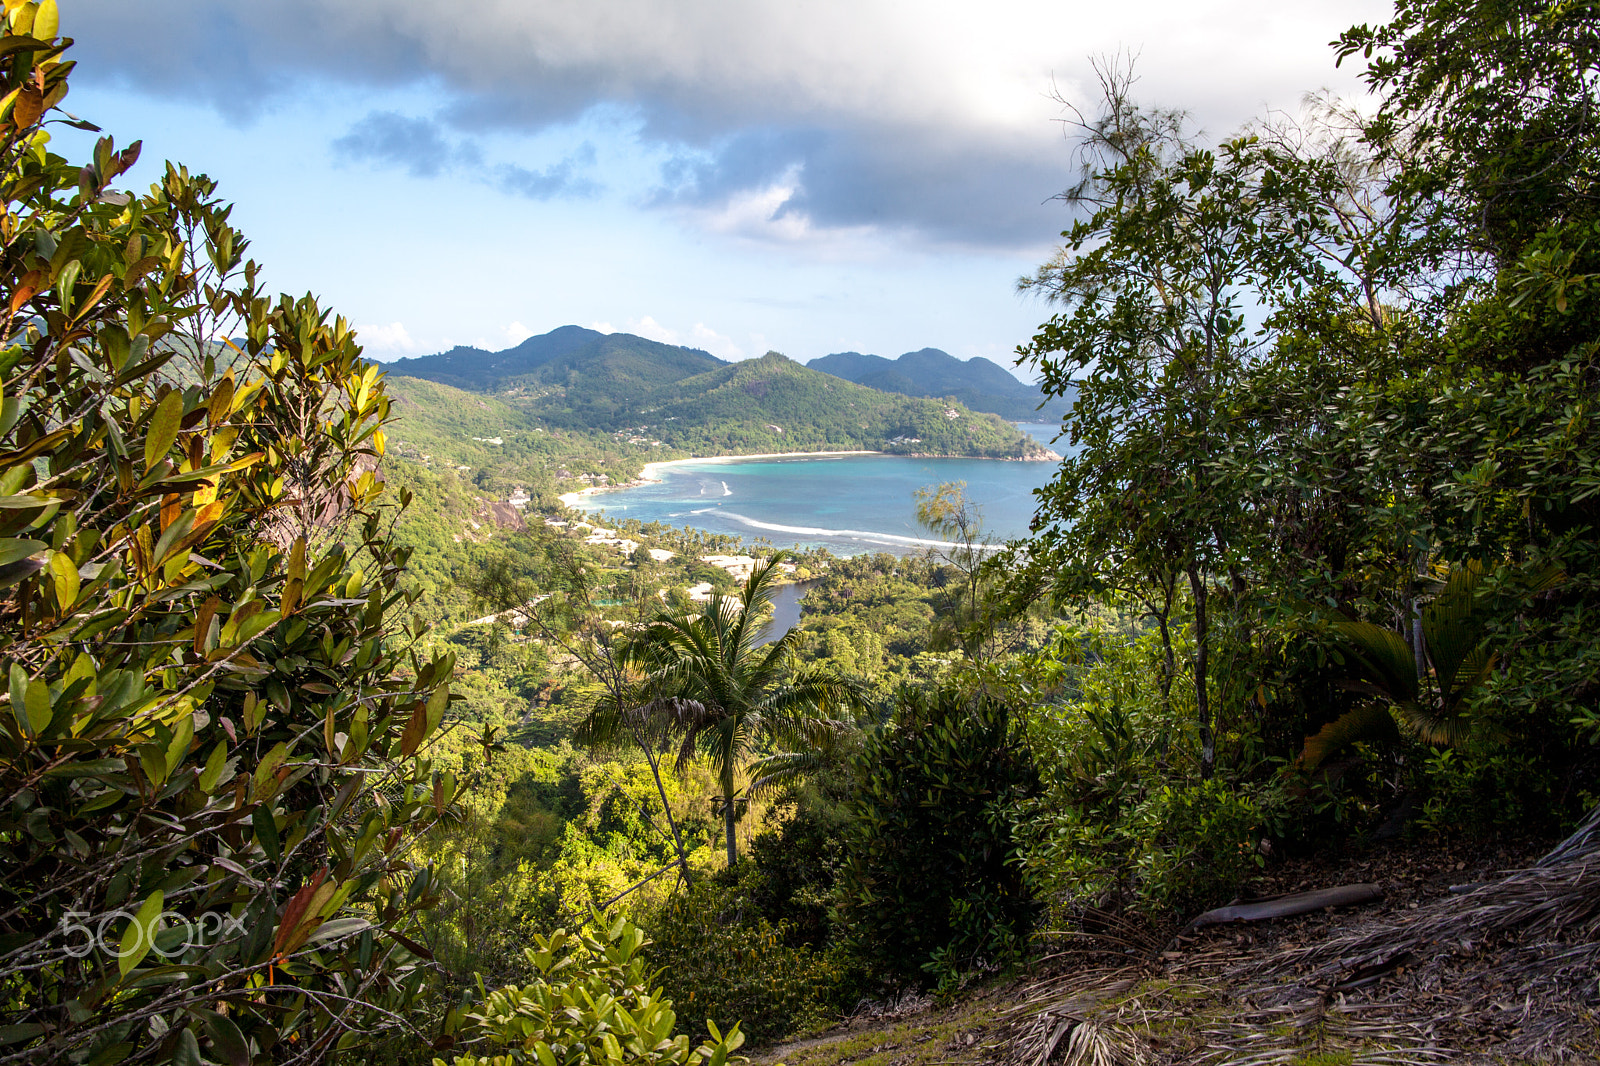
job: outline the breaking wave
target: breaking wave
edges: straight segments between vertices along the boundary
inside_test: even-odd
[[[952,543],[942,540],[898,535],[866,530],[836,529],[789,525],[762,521],[724,509],[718,513],[752,529],[790,534],[805,537],[829,537],[898,546],[929,547],[950,547]],[[999,550],[999,546],[990,546],[981,550]]]

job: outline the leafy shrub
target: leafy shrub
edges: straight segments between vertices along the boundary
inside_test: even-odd
[[[1012,826],[1020,802],[1035,791],[1038,776],[1006,704],[987,696],[968,697],[943,688],[930,694],[903,692],[892,727],[869,739],[857,759],[859,785],[851,803],[852,820],[845,837],[845,858],[838,887],[836,917],[845,942],[879,978],[896,981],[945,980],[958,971],[1007,958],[1020,949],[1032,927],[1037,908],[1024,883]]]
[[[406,1019],[429,986],[414,917],[438,899],[439,881],[409,856],[410,841],[449,810],[460,782],[421,756],[450,706],[451,659],[425,659],[398,623],[407,553],[387,535],[377,465],[391,409],[378,368],[363,362],[353,331],[310,299],[268,299],[212,181],[170,165],[146,195],[112,188],[139,155],[102,137],[87,163],[70,163],[47,148],[70,71],[53,1],[4,4],[0,76],[13,90],[0,110],[0,161],[7,235],[0,261],[0,497],[0,667],[6,675],[0,746],[0,1039],[13,1062],[307,1060],[359,1046]]]
[[[535,935],[536,946],[525,953],[537,977],[525,986],[507,986],[489,994],[479,1012],[466,1015],[469,1036],[492,1046],[491,1055],[471,1053],[454,1057],[452,1066],[588,1066],[592,1064],[638,1064],[642,1066],[718,1066],[746,1060],[733,1054],[745,1041],[737,1023],[724,1035],[709,1022],[712,1039],[692,1048],[688,1037],[675,1032],[677,1018],[671,1001],[652,989],[641,952],[648,942],[640,928],[621,918],[598,934],[582,932],[575,935],[559,930],[549,936]],[[434,1058],[434,1066],[450,1066],[444,1059]]]
[[[1527,834],[1554,834],[1573,813],[1570,807],[1587,808],[1593,803],[1573,804],[1571,796],[1564,796],[1557,768],[1537,753],[1523,749],[1473,745],[1463,749],[1434,750],[1424,761],[1422,774],[1428,794],[1420,821],[1428,831],[1449,835],[1485,836],[1508,829]]]
[[[754,903],[767,918],[786,924],[786,941],[792,945],[821,948],[830,942],[833,932],[830,913],[842,858],[838,844],[849,823],[848,801],[851,788],[849,766],[830,763],[812,772],[806,780],[792,784],[767,812],[768,827],[756,834],[750,845],[749,871],[740,870]]]
[[[658,910],[649,927],[655,943],[651,956],[663,965],[664,985],[683,1010],[692,1030],[705,1015],[738,1020],[752,1039],[767,1040],[822,1024],[850,1003],[860,984],[854,960],[830,941],[832,895],[839,863],[837,842],[847,821],[842,802],[849,788],[848,774],[830,764],[813,773],[807,781],[791,783],[765,815],[766,827],[753,838],[748,856],[735,867],[698,879],[692,889]]]
[[[1263,863],[1255,844],[1262,819],[1252,796],[1216,779],[1189,784],[1165,785],[1153,790],[1118,829],[1129,846],[1128,854],[1139,898],[1147,908],[1160,907],[1184,913],[1217,903],[1235,894],[1244,877]]]
[[[652,925],[653,960],[662,966],[663,985],[681,1007],[694,1032],[711,1032],[710,1018],[736,1019],[751,1039],[768,1040],[823,1023],[838,1012],[854,985],[842,953],[795,943],[792,923],[763,914],[756,900],[761,875],[749,861],[697,882],[691,890],[676,896],[659,911]]]
[[[1079,678],[1079,697],[1063,706],[1039,708],[1030,719],[1030,742],[1045,779],[1042,793],[1028,804],[1018,828],[1026,843],[1025,871],[1037,891],[1067,922],[1084,907],[1112,910],[1130,909],[1148,915],[1188,911],[1227,898],[1262,859],[1254,846],[1265,819],[1259,802],[1276,809],[1280,801],[1276,786],[1258,786],[1253,790],[1218,779],[1197,781],[1198,758],[1186,714],[1164,708],[1149,668],[1157,648],[1149,637],[1126,647],[1101,649],[1101,658]]]
[[[1220,780],[1161,784],[1139,792],[1137,801],[1124,806],[1088,803],[1050,791],[1030,806],[1024,832],[1029,843],[1027,868],[1041,894],[1066,913],[1083,906],[1114,910],[1127,908],[1150,916],[1201,909],[1232,896],[1246,876],[1263,862],[1256,846],[1264,818],[1253,795]]]

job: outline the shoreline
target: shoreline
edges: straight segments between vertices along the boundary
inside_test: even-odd
[[[906,458],[987,458],[983,457],[938,455],[929,453],[892,453],[879,450],[858,449],[821,451],[734,454],[655,461],[644,464],[638,478],[626,482],[600,487],[594,486],[561,494],[557,499],[567,508],[577,510],[578,501],[582,498],[658,482],[662,479],[656,475],[662,468],[690,463],[723,464],[749,460],[877,455],[894,455]],[[1059,462],[1062,457],[1050,449],[1044,449],[1044,455],[993,459],[1002,462]]]
[[[825,451],[738,454],[656,461],[645,464],[642,468],[639,477],[628,482],[601,487],[592,487],[561,494],[558,498],[562,504],[570,509],[577,509],[577,503],[581,498],[662,481],[655,475],[661,468],[689,463],[711,463],[720,464],[746,460],[785,458],[832,457],[888,454],[878,450],[840,450]]]

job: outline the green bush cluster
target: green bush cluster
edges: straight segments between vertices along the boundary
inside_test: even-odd
[[[758,903],[762,877],[755,863],[746,861],[731,871],[725,871],[672,898],[653,918],[651,962],[661,967],[664,987],[673,995],[692,1031],[707,1032],[712,1018],[738,1018],[752,1040],[767,1040],[792,1031],[825,1025],[844,1006],[855,984],[849,959],[837,950],[798,941],[793,923],[784,919],[773,920]]]
[[[525,951],[536,978],[524,986],[507,986],[487,994],[479,1011],[465,1015],[464,1035],[470,1044],[483,1043],[490,1054],[473,1051],[454,1057],[452,1064],[435,1057],[434,1066],[588,1066],[601,1063],[636,1066],[719,1066],[747,1060],[733,1054],[745,1041],[737,1023],[724,1034],[708,1021],[712,1038],[695,1047],[678,1031],[672,1001],[655,988],[641,951],[648,943],[641,929],[621,918],[595,932],[534,934],[535,947]]]
[[[440,898],[437,871],[413,860],[412,841],[451,812],[468,777],[441,769],[428,756],[450,714],[452,657],[418,647],[420,633],[401,628],[408,552],[391,538],[377,472],[392,411],[378,368],[365,363],[351,327],[309,298],[270,297],[213,181],[169,163],[143,195],[114,188],[140,155],[102,136],[86,161],[52,154],[46,123],[95,127],[57,111],[72,71],[54,0],[6,3],[0,19],[0,218],[0,497],[0,704],[0,1045],[10,1062],[261,1061],[364,1051],[428,998],[428,950],[415,939],[417,917]]]
[[[1200,909],[1231,897],[1244,879],[1264,862],[1258,843],[1275,825],[1269,815],[1282,804],[1282,789],[1270,779],[1249,783],[1242,769],[1226,763],[1213,780],[1200,779],[1196,738],[1184,712],[1184,694],[1174,690],[1164,702],[1157,682],[1162,651],[1153,634],[1128,642],[1094,641],[1090,662],[1075,671],[1070,689],[1059,702],[1041,704],[1029,713],[1029,744],[1042,775],[1041,791],[1025,805],[1017,830],[1026,844],[1025,866],[1031,887],[1061,922],[1070,924],[1087,909],[1130,911],[1156,919]]]
[[[945,688],[926,693],[903,691],[891,726],[866,741],[856,761],[860,777],[849,804],[852,820],[845,830],[845,855],[836,897],[836,919],[843,942],[876,976],[902,982],[947,981],[968,970],[1016,956],[1031,933],[1037,909],[1020,870],[1021,847],[1012,830],[1019,805],[1036,791],[1038,776],[1022,738],[1021,724],[1002,700]]]

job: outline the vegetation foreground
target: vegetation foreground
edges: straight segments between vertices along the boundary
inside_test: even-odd
[[[949,547],[922,557],[791,555],[662,525],[576,523],[554,496],[602,466],[631,471],[657,446],[580,375],[528,377],[521,407],[486,396],[413,433],[405,458],[389,454],[397,404],[347,324],[308,298],[268,297],[213,182],[172,163],[144,195],[114,188],[139,155],[104,136],[86,163],[51,153],[49,126],[94,127],[60,109],[72,68],[54,0],[4,0],[0,355],[0,1063],[728,1064],[758,1045],[766,1062],[1381,1063],[1591,1061],[1600,1056],[1600,642],[1600,430],[1597,426],[1600,12],[1591,4],[1401,0],[1391,25],[1351,28],[1336,45],[1382,100],[1370,117],[1328,100],[1215,145],[1195,141],[1181,114],[1138,106],[1126,68],[1103,67],[1103,109],[1081,115],[1075,219],[1060,253],[1024,283],[1058,308],[1020,353],[1073,408],[1063,430],[1080,449],[1045,490],[1030,539],[991,546],[958,484],[921,492],[918,516]],[[717,371],[673,402],[711,405],[752,446],[778,434],[749,400],[848,393],[884,419],[784,429],[784,440],[897,439],[899,417],[950,421],[941,402],[891,397],[771,358]],[[473,469],[424,460],[488,431],[483,417],[526,419],[524,449]],[[790,579],[808,588],[805,624],[768,640],[769,600]],[[1004,424],[971,419],[1006,455],[1020,447]],[[662,429],[690,447],[707,428]],[[446,387],[410,383],[413,406]]]

